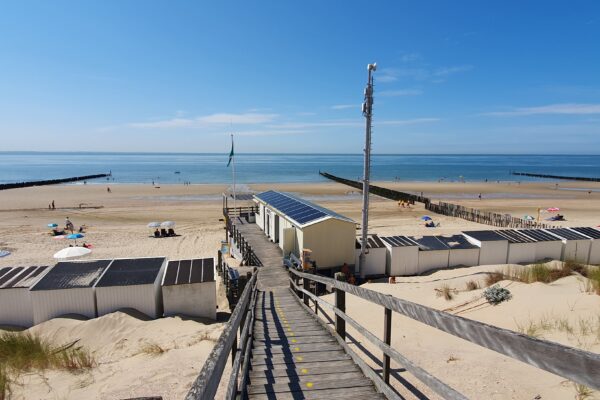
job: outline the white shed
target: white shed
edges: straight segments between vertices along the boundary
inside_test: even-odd
[[[421,274],[430,270],[435,269],[447,268],[448,266],[450,252],[449,251],[449,247],[435,236],[424,236],[422,237],[410,237],[419,245],[418,260],[418,269],[417,274]]]
[[[600,264],[600,231],[594,228],[588,227],[580,227],[576,228],[569,228],[587,237],[592,239],[590,246],[590,251],[588,259],[588,264]]]
[[[547,259],[556,260],[561,260],[563,248],[563,244],[560,238],[541,229],[525,229],[517,231],[535,240],[536,242],[535,251],[535,260],[539,261]]]
[[[0,269],[0,325],[6,325],[23,327],[28,328],[33,325],[33,312],[29,288],[48,270],[48,266],[34,266],[32,267],[22,267],[6,268]]]
[[[316,261],[318,269],[339,267],[344,264],[353,265],[355,261],[355,250],[356,224],[353,220],[318,205],[289,193],[279,192],[272,190],[255,195],[255,201],[258,206],[258,213],[256,217],[256,223],[263,230],[270,240],[278,244],[286,256],[291,253],[300,258],[303,249],[311,249],[311,259]]]
[[[494,231],[508,240],[508,250],[507,263],[511,264],[526,263],[532,263],[536,261],[536,253],[537,241],[523,234],[516,230],[507,230],[499,230]]]
[[[485,231],[470,231],[462,232],[463,236],[471,243],[479,247],[479,259],[477,265],[489,265],[506,264],[507,262],[509,240],[492,230],[487,230]]]
[[[448,267],[463,266],[474,266],[479,265],[479,255],[480,251],[479,247],[471,243],[462,235],[455,235],[451,236],[436,236],[436,238],[443,242],[449,249]]]
[[[391,236],[381,238],[387,250],[386,253],[386,275],[391,276],[403,276],[414,275],[418,273],[418,256],[419,248],[417,243],[413,240],[406,236]]]
[[[110,264],[112,260],[94,260],[87,261],[59,262],[38,281],[31,287],[30,291],[33,310],[33,318],[35,325],[53,318],[69,314],[76,314],[91,318],[97,317],[96,300],[93,286]]]
[[[162,291],[165,316],[180,315],[208,318],[214,320],[216,319],[216,283],[214,277],[214,267],[215,263],[214,258],[207,258],[203,259],[169,261],[162,283]]]
[[[364,274],[366,276],[381,276],[386,274],[386,257],[387,251],[381,239],[376,235],[371,235],[367,237],[367,246],[368,252],[366,255],[366,264]],[[356,272],[358,272],[359,259],[361,251],[361,243],[356,239],[355,246],[355,260]]]
[[[576,231],[565,228],[553,228],[544,230],[560,238],[563,244],[563,247],[561,256],[561,260],[566,261],[574,261],[586,264],[588,263],[591,244],[591,239]]]
[[[122,259],[114,259],[95,285],[98,313],[98,317],[124,308],[131,308],[141,312],[152,318],[161,317],[163,313],[162,300],[162,294],[160,285],[167,262],[165,257],[148,258]]]

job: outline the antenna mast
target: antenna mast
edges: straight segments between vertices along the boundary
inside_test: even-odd
[[[372,108],[373,102],[373,72],[376,71],[376,63],[368,64],[368,81],[364,93],[365,97],[362,106],[362,112],[366,119],[366,131],[364,155],[363,199],[362,220],[361,250],[359,260],[359,272],[361,280],[365,277],[367,246],[369,198],[370,161],[371,151]]]

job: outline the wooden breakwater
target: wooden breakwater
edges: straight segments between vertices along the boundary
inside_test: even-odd
[[[523,176],[543,178],[553,179],[566,180],[582,181],[595,182],[600,182],[600,178],[582,177],[562,176],[546,174],[527,173],[523,172],[511,172],[512,175],[519,176]]]
[[[371,185],[370,188],[370,193],[378,195],[382,197],[397,201],[403,200],[413,204],[416,202],[420,202],[424,204],[426,209],[434,213],[463,219],[474,222],[498,227],[515,228],[552,228],[556,226],[515,217],[509,214],[502,214],[475,209],[449,203],[441,202],[434,203],[427,197],[414,195],[394,190]],[[318,172],[323,176],[334,181],[362,190],[362,183],[335,176],[325,172]]]
[[[370,193],[386,198],[397,201],[406,201],[413,205],[416,202],[421,202],[426,204],[430,202],[428,198],[381,187],[374,185],[370,185]],[[362,190],[363,186],[361,182],[351,180],[343,178],[324,172],[319,171],[319,174],[328,179]]]
[[[29,187],[37,186],[52,185],[79,181],[83,181],[101,178],[108,177],[112,174],[95,174],[93,175],[89,175],[81,176],[59,179],[46,180],[32,181],[20,182],[4,184],[0,184],[0,190]]]

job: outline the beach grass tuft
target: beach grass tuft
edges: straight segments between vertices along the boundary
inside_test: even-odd
[[[591,398],[593,394],[593,390],[586,386],[581,384],[576,383],[572,383],[574,384],[575,392],[576,392],[575,399],[578,400],[585,400]]]
[[[505,279],[504,275],[502,272],[496,271],[498,272],[492,272],[487,274],[485,281],[486,286],[491,286]]]
[[[141,352],[148,355],[153,356],[157,356],[161,355],[167,351],[162,347],[156,343],[152,342],[151,343],[147,343],[141,348]]]
[[[455,292],[456,294],[456,289],[452,288],[447,284],[444,284],[435,289],[437,297],[444,297],[445,300],[449,301],[453,299]]]
[[[477,281],[473,280],[470,280],[466,282],[466,290],[469,291],[475,290],[479,289],[479,284]]]

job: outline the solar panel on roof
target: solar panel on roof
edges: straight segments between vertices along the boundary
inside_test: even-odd
[[[416,243],[411,239],[405,236],[392,236],[388,237],[382,237],[381,240],[389,244],[394,247],[396,247],[417,246],[417,243]]]
[[[525,235],[534,239],[537,241],[559,241],[560,239],[555,236],[548,233],[540,229],[528,229],[524,230],[517,231],[520,233],[525,234]]]
[[[3,267],[5,268],[0,268],[0,278],[12,268],[10,267]]]
[[[448,250],[448,246],[444,243],[434,236],[424,236],[419,238],[415,237],[410,238],[415,241],[418,245],[420,250],[425,251],[444,250]]]
[[[482,242],[489,241],[503,241],[508,239],[500,235],[496,231],[490,230],[483,231],[465,231],[462,233]]]
[[[454,235],[449,237],[441,236],[437,236],[436,238],[441,241],[447,246],[451,249],[468,249],[479,248],[467,241],[465,237],[461,235]]]
[[[580,227],[576,228],[570,228],[586,236],[590,237],[594,239],[600,239],[600,231],[590,227]]]
[[[571,240],[583,240],[590,239],[585,236],[575,231],[565,228],[550,228],[552,229],[547,229],[545,230],[560,237],[564,239]]]
[[[207,258],[205,259],[183,260],[169,262],[165,274],[165,278],[163,282],[163,286],[168,286],[186,284],[208,282],[214,281],[214,262],[213,258]]]
[[[14,278],[17,274],[21,273],[24,269],[23,267],[14,267],[0,278],[0,287],[7,283],[10,280]]]
[[[140,258],[136,259],[117,259],[113,261],[96,285],[96,287],[100,287],[123,286],[151,284],[155,282],[157,277],[164,262],[164,258]]]
[[[112,260],[94,260],[96,261],[76,262],[59,262],[37,283],[31,289],[32,291],[43,290],[51,290],[92,287],[104,271],[110,264]]]
[[[537,241],[536,240],[522,234],[515,230],[497,230],[499,231],[495,231],[495,232],[504,237],[511,243],[534,243]]]
[[[165,275],[163,283],[165,285],[172,285],[176,282],[179,264],[179,261],[169,261],[165,274]]]
[[[297,197],[288,193],[272,191],[268,191],[256,195],[256,198],[264,202],[270,206],[276,209],[301,225],[309,223],[327,216],[351,222],[355,222],[350,219],[306,200]]]
[[[191,272],[192,262],[191,260],[181,260],[179,264],[179,270],[177,276],[177,284],[188,283],[190,282],[190,276]]]
[[[49,267],[45,266],[33,266],[25,269],[8,281],[3,285],[0,285],[0,288],[5,289],[16,288],[20,288],[24,287],[26,288],[30,287],[32,283],[34,283],[37,277],[44,271]]]

